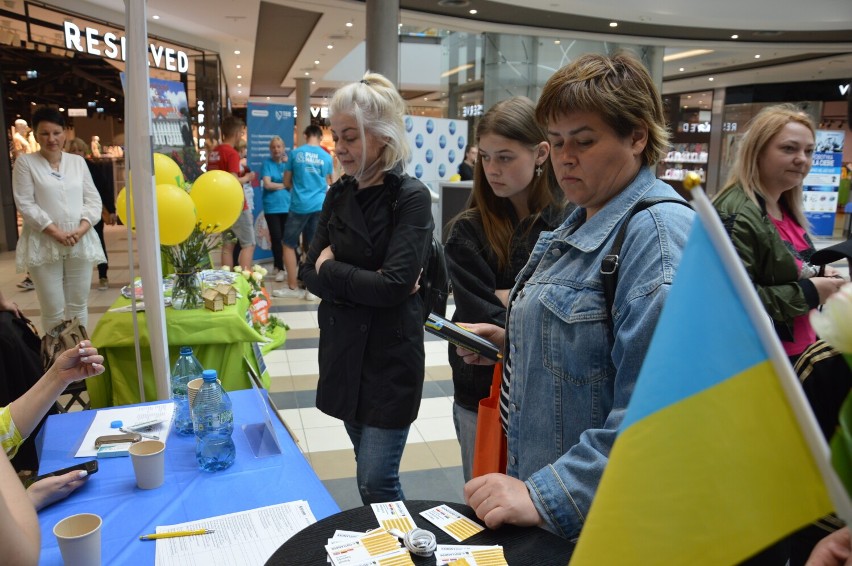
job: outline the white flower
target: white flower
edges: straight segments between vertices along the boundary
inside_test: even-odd
[[[240,266],[235,266],[233,269],[234,272],[238,273],[242,273],[243,271],[242,267]]]
[[[259,284],[263,281],[263,275],[258,272],[254,272],[250,275],[252,279]]]
[[[256,264],[251,267],[252,271],[257,272],[261,270],[262,268],[262,266],[258,264]]]
[[[222,271],[228,272],[232,271],[231,270],[230,266],[226,265],[222,265],[221,267]]]
[[[262,267],[261,266],[259,270],[262,275],[265,276],[268,274],[268,270],[266,268]]]
[[[810,315],[810,322],[819,336],[839,351],[846,354],[852,354],[852,283],[845,283],[839,291],[830,296],[824,305],[822,311],[812,311]]]
[[[241,271],[241,272],[243,276],[246,280],[250,280],[252,276],[251,272],[247,271]]]

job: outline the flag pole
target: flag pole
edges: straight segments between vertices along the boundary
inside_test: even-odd
[[[691,204],[701,220],[713,245],[720,257],[730,280],[738,294],[780,380],[781,385],[825,484],[838,516],[848,524],[852,524],[852,503],[830,463],[829,447],[822,435],[818,425],[774,329],[770,324],[770,318],[758,298],[751,281],[712,204],[700,186],[700,180],[696,174],[690,173],[684,181],[684,187],[690,190],[692,199]]]

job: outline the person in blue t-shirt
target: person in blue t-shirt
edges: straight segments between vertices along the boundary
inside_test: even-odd
[[[284,173],[284,185],[291,188],[290,208],[284,230],[283,242],[284,246],[284,261],[287,273],[287,287],[272,291],[273,296],[285,298],[304,298],[309,300],[313,298],[308,292],[301,291],[298,287],[295,249],[299,244],[299,236],[303,237],[305,249],[308,247],[316,231],[318,221],[327,189],[332,179],[333,166],[331,157],[320,145],[322,131],[318,126],[309,125],[304,132],[307,143],[291,151]]]
[[[281,137],[276,135],[271,138],[269,144],[270,157],[264,160],[261,173],[263,192],[263,209],[270,235],[271,249],[273,255],[275,274],[275,281],[282,282],[285,278],[282,243],[285,225],[290,205],[290,193],[284,182],[284,174],[288,159],[284,142]]]

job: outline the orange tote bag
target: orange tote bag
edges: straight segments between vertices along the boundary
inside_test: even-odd
[[[507,462],[507,440],[501,422],[499,405],[502,376],[502,363],[495,364],[489,397],[481,400],[479,404],[472,476],[476,477],[490,473],[505,473]]]

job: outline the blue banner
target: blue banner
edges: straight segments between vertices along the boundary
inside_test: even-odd
[[[277,135],[282,138],[288,151],[292,149],[295,123],[293,105],[287,105],[249,102],[247,106],[247,161],[249,168],[257,174],[253,184],[254,190],[253,214],[255,221],[255,230],[257,242],[254,257],[256,261],[266,260],[272,258],[269,231],[263,214],[261,181],[260,177],[263,161],[270,156],[269,151],[269,143],[272,137]]]
[[[815,140],[815,150],[812,161],[812,168],[803,181],[803,202],[805,214],[811,225],[812,233],[817,236],[833,237],[838,201],[838,191],[841,178],[841,172],[844,136],[843,132],[835,130],[817,130]]]

